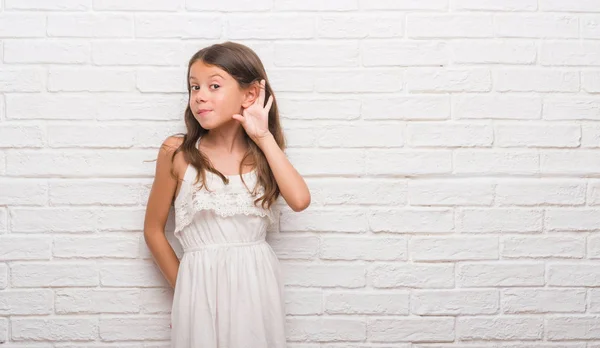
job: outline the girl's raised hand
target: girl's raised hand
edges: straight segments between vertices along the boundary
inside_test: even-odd
[[[254,142],[258,142],[260,139],[269,135],[268,123],[269,111],[272,105],[273,99],[272,94],[269,98],[265,106],[265,80],[260,80],[260,89],[259,96],[252,105],[244,109],[242,113],[244,115],[236,114],[231,117],[240,122],[248,135]]]

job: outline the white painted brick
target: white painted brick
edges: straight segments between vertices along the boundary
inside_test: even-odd
[[[282,98],[278,100],[280,111],[280,116],[284,119],[315,120],[351,120],[359,118],[361,112],[360,101],[352,98],[342,99],[309,99],[311,100],[292,98]]]
[[[510,237],[504,237],[502,241],[501,254],[503,258],[583,258],[585,254],[585,247],[586,243],[584,237],[554,236],[512,236]]]
[[[360,123],[358,124],[336,125],[329,127],[321,128],[318,132],[317,145],[322,148],[358,148],[381,147],[389,148],[394,147],[402,147],[404,144],[404,125],[400,124],[382,123],[378,124]]]
[[[348,314],[391,315],[408,315],[409,311],[409,292],[399,292],[380,291],[374,292],[353,292],[347,291],[343,292],[337,291],[331,292],[325,294],[325,312],[328,314]]]
[[[46,16],[41,14],[17,13],[4,12],[0,14],[0,38],[26,38],[45,37],[46,33]]]
[[[377,342],[395,342],[400,341],[421,342],[442,341],[451,342],[455,336],[454,328],[455,318],[425,318],[413,317],[411,318],[396,318],[392,319],[382,318],[376,318],[369,320],[368,326],[369,328],[369,340]]]
[[[598,313],[600,310],[600,289],[588,289],[589,304],[588,311],[591,313]],[[565,289],[565,291],[572,290],[570,289]]]
[[[411,293],[411,313],[423,316],[430,316],[449,315],[453,316],[460,315],[471,315],[494,314],[498,313],[500,308],[499,298],[499,294],[497,290],[471,290],[460,289],[456,290],[416,290]]]
[[[280,69],[274,68],[269,70],[269,82],[273,89],[279,92],[310,92],[314,90],[314,73],[313,69]]]
[[[274,9],[278,11],[343,11],[358,10],[358,0],[341,0],[329,1],[311,0],[307,0],[300,2],[293,0],[274,0]]]
[[[546,318],[546,332],[547,339],[551,341],[558,340],[583,339],[584,340],[596,340],[600,338],[600,332],[597,328],[599,323],[598,317],[594,316],[574,316],[570,315],[558,317],[556,316]]]
[[[155,41],[145,41],[127,40],[125,41],[94,41],[92,44],[92,52],[91,54],[93,63],[97,65],[147,65],[170,66],[180,65],[183,60],[183,48],[180,42],[166,41],[161,42]]]
[[[187,93],[186,78],[185,80],[186,71],[182,68],[141,68],[136,71],[136,87],[142,92],[157,92],[170,93],[174,92],[181,93]]]
[[[384,98],[380,97],[364,97],[362,105],[361,114],[364,119],[371,120],[392,120],[396,119],[405,120],[437,120],[448,119],[450,116],[450,99],[448,96],[426,95],[412,95],[414,96]]]
[[[495,32],[498,37],[519,38],[542,38],[546,39],[557,38],[577,38],[579,34],[579,21],[578,16],[561,14],[538,14],[534,15],[512,14],[495,15]]]
[[[479,124],[439,122],[422,122],[420,123],[412,123],[408,124],[407,131],[408,144],[414,147],[487,147],[492,145],[493,139],[493,128],[488,124]]]
[[[139,236],[135,235],[128,235],[126,236],[75,236],[55,237],[53,243],[53,256],[56,258],[83,258],[136,258],[139,253]]]
[[[407,0],[360,0],[360,8],[366,10],[405,10],[444,11],[448,9],[448,0],[423,0],[419,1]]]
[[[368,230],[368,222],[366,212],[362,212],[358,210],[334,210],[314,209],[310,210],[306,210],[300,213],[283,211],[280,220],[280,232],[295,231],[324,232],[326,231],[345,232],[351,232],[360,233]]]
[[[185,0],[185,5],[188,10],[197,11],[213,11],[232,12],[263,11],[270,10],[273,6],[273,0],[227,0],[216,2],[209,2],[202,0]]]
[[[453,7],[454,10],[471,10],[494,11],[504,11],[508,12],[519,11],[533,11],[537,10],[537,0],[454,0]]]
[[[388,92],[396,92],[402,90],[403,80],[403,74],[401,70],[379,69],[364,69],[360,70],[344,70],[326,71],[319,73],[315,80],[315,88],[317,92],[340,93],[350,93],[359,92],[363,93]]]
[[[460,287],[501,287],[524,286],[544,286],[544,264],[540,262],[539,263],[527,262],[512,262],[500,261],[498,262],[468,262],[458,265],[457,274],[457,285]]]
[[[44,132],[42,127],[23,124],[9,123],[8,122],[0,125],[0,148],[37,147],[43,147],[45,142],[44,139]],[[32,201],[36,199],[35,197],[31,197]],[[0,201],[2,201],[1,197]]]
[[[320,246],[320,241],[318,237],[314,236],[295,236],[283,234],[278,234],[274,236],[269,235],[267,240],[277,255],[281,259],[312,259],[317,257]]]
[[[407,240],[404,238],[389,238],[385,237],[371,238],[330,237],[325,237],[322,242],[320,258],[326,260],[365,260],[369,261],[386,260],[406,260],[408,251],[407,248]]]
[[[581,76],[582,90],[591,93],[600,93],[600,71],[582,71]]]
[[[68,314],[121,313],[137,313],[140,309],[140,290],[134,289],[56,289],[55,310],[57,314]]]
[[[584,204],[586,195],[586,185],[584,181],[568,180],[542,179],[513,179],[498,181],[496,188],[496,204],[504,206],[511,206],[515,205],[526,206],[553,205],[580,205]]]
[[[62,232],[83,232],[106,231],[141,231],[143,228],[143,218],[145,213],[145,209],[135,208],[101,208],[95,207],[93,208],[16,208],[11,209],[11,230],[14,232],[35,232],[39,233]]]
[[[590,181],[588,185],[588,190],[587,201],[589,205],[600,205],[600,181],[596,180],[590,180]]]
[[[544,317],[514,316],[505,316],[503,317],[458,317],[456,320],[456,339],[464,340],[541,340],[544,335]]]
[[[117,14],[50,14],[48,18],[47,33],[49,37],[79,37],[102,38],[128,38],[133,36],[134,25],[133,24],[133,17],[129,15]]]
[[[600,66],[600,42],[593,41],[562,40],[558,41],[546,41],[541,45],[540,64],[548,66]]]
[[[561,11],[568,12],[566,11],[575,12],[599,12],[600,10],[598,3],[594,0],[573,0],[568,2],[564,2],[560,0],[539,0],[539,9],[543,11]]]
[[[580,83],[579,72],[573,71],[562,71],[554,69],[501,69],[496,72],[495,80],[496,89],[501,92],[578,92],[580,88]]]
[[[11,287],[52,287],[77,286],[82,287],[99,285],[98,266],[94,263],[78,261],[76,262],[31,262],[13,263],[10,270],[11,276]]]
[[[546,209],[544,216],[545,217],[544,226],[549,231],[596,231],[600,225],[600,209],[588,209],[584,208],[578,209],[572,209],[566,208],[562,209],[556,208],[551,209]]]
[[[401,13],[396,14],[376,15],[350,15],[342,14],[325,15],[318,18],[317,27],[317,33],[319,37],[324,38],[383,38],[402,37],[404,29],[404,21],[405,15]]]
[[[324,287],[361,288],[365,286],[366,282],[366,269],[364,265],[356,264],[321,264],[299,263],[282,262],[281,264],[284,276],[285,285],[308,287]]]
[[[170,319],[169,316],[163,316],[123,317],[101,317],[99,321],[99,332],[100,338],[104,341],[146,340],[166,340],[170,338],[171,330],[169,326]]]
[[[0,315],[34,315],[51,314],[53,311],[53,292],[50,290],[9,290],[0,292]]]
[[[495,138],[495,144],[500,147],[579,147],[581,136],[581,130],[580,126],[575,124],[557,123],[548,124],[546,123],[534,123],[529,122],[525,123],[496,123]]]
[[[366,40],[361,43],[360,49],[363,65],[368,67],[377,66],[441,66],[447,63],[450,55],[448,45],[442,42],[410,40],[409,41],[371,40]]]
[[[56,317],[54,318],[13,318],[11,321],[11,338],[15,341],[31,340],[38,341],[46,340],[57,341],[91,341],[97,338],[98,334],[98,319],[94,318],[70,317]]]
[[[3,245],[0,249],[0,261],[31,260],[49,260],[51,257],[51,238],[44,236],[34,236],[2,235],[0,238],[0,245]]]
[[[8,178],[0,178],[0,192],[3,192],[0,196],[0,205],[18,205],[22,206],[27,205],[44,205],[47,201],[47,189],[46,182],[42,181]]]
[[[543,223],[543,211],[539,209],[530,209],[524,208],[520,209],[514,208],[462,208],[457,213],[457,226],[460,231],[470,233],[514,233],[541,232]]]
[[[600,120],[600,102],[597,97],[555,97],[544,99],[544,107],[543,118],[549,120],[592,120],[596,121]]]
[[[448,173],[452,170],[451,156],[451,152],[444,150],[421,150],[417,151],[413,150],[407,151],[372,150],[367,153],[366,162],[366,167],[368,174],[383,175],[415,175],[438,174]]]
[[[547,274],[548,280],[547,282],[549,286],[564,287],[582,286],[585,287],[596,287],[600,284],[599,280],[600,271],[597,266],[597,263],[591,262],[580,262],[578,263],[553,263],[549,264]]]
[[[470,40],[454,40],[449,44],[452,52],[452,61],[456,63],[465,64],[534,64],[537,58],[537,48],[535,42],[531,41],[493,41],[485,39],[474,39]]]
[[[9,323],[8,318],[0,318],[0,343],[5,344],[8,340],[9,333],[8,332]]]
[[[220,16],[212,15],[174,14],[141,14],[137,13],[135,17],[135,36],[139,38],[147,38],[151,39],[164,38],[195,39],[216,39],[220,37],[223,31],[223,21]]]
[[[144,313],[170,313],[172,308],[173,295],[173,289],[169,288],[156,288],[152,289],[142,289],[141,294],[141,311]]]
[[[507,151],[491,150],[467,149],[457,149],[454,154],[454,172],[464,174],[534,174],[539,172],[540,162],[538,154],[532,151],[516,150]]]
[[[182,120],[187,100],[177,95],[155,95],[151,96],[131,94],[102,94],[98,95],[90,94],[73,94],[41,95],[36,98],[36,103],[32,104],[30,96],[10,94],[6,99],[6,114],[8,119],[36,119],[81,120],[159,120],[163,121],[170,120]]]
[[[3,263],[0,263],[0,289],[5,289],[8,285],[8,275],[9,269],[7,265]]]
[[[505,313],[515,314],[536,313],[583,313],[586,309],[586,289],[504,289],[502,295],[502,307]]]
[[[431,264],[405,263],[385,264],[374,264],[368,271],[369,284],[376,288],[454,288],[454,268],[453,264]]]
[[[51,1],[43,0],[5,0],[5,10],[50,10],[73,11],[84,11],[92,8],[92,0],[55,0]]]
[[[44,87],[44,76],[45,72],[41,69],[33,68],[17,68],[3,67],[0,71],[0,92],[41,92]]]
[[[56,205],[144,205],[147,201],[151,181],[142,182],[138,179],[124,180],[121,179],[117,180],[67,180],[53,181],[49,183],[49,191],[48,195],[50,204]]]
[[[396,209],[373,209],[369,215],[369,224],[372,232],[414,233],[434,233],[451,232],[454,228],[454,220],[452,210],[448,209],[428,208]]]
[[[411,93],[417,92],[426,93],[455,92],[487,92],[491,90],[492,83],[490,70],[486,69],[464,69],[452,68],[448,69],[444,68],[433,69],[427,68],[416,68],[407,70],[406,77],[407,90]]]
[[[584,15],[580,17],[581,37],[585,39],[600,39],[600,15]]]
[[[121,69],[91,68],[50,68],[48,76],[48,90],[55,92],[75,92],[79,91],[94,92],[129,92],[135,90],[135,72]]]
[[[462,95],[453,97],[453,114],[455,118],[464,119],[540,119],[542,112],[542,99],[537,96],[530,96],[506,95],[493,94],[489,95]]]
[[[112,262],[103,263],[100,267],[100,279],[102,286],[109,287],[120,287],[124,286],[131,287],[167,287],[168,285],[166,281],[157,266],[151,261],[132,261],[118,263]]]
[[[414,237],[409,241],[410,259],[414,261],[448,261],[471,260],[481,260],[498,259],[499,242],[497,237]]]
[[[233,15],[227,17],[226,28],[227,37],[234,40],[243,39],[308,39],[315,37],[315,18],[311,16],[306,16],[294,14],[293,15],[285,14],[281,15],[270,14],[266,15]]]
[[[408,184],[408,201],[411,206],[421,205],[428,206],[482,205],[487,206],[491,205],[494,199],[494,183],[486,179],[445,179],[441,180],[437,179],[429,180],[411,180]]]
[[[287,319],[286,327],[287,339],[291,341],[311,341],[318,342],[341,341],[363,341],[366,336],[366,326],[363,320],[359,319],[333,318],[308,318],[292,317]]]
[[[176,11],[183,8],[183,0],[129,0],[125,2],[117,0],[93,0],[94,4],[94,10],[100,11],[104,10],[111,11]]]
[[[5,40],[3,44],[4,48],[4,53],[3,57],[5,63],[16,63],[53,64],[73,64],[90,63],[91,47],[88,42],[73,40],[52,40],[48,39],[30,40],[22,39],[20,40]]]
[[[319,315],[323,313],[323,292],[319,289],[292,289],[286,288],[285,292],[286,312],[289,315]]]
[[[312,149],[305,151],[293,150],[287,151],[289,159],[294,165],[298,171],[304,175],[326,174],[327,175],[359,175],[365,173],[365,153],[359,149],[355,150],[337,149],[322,149],[317,151]],[[315,166],[315,164],[321,164],[321,166]]]
[[[154,173],[155,162],[144,162],[156,159],[156,150],[129,150],[125,151],[101,150],[94,152],[87,150],[75,150],[51,151],[47,150],[35,151],[22,150],[10,152],[6,158],[8,175],[17,176],[22,175],[39,177],[50,176],[73,177],[129,175],[127,176],[150,176]]]
[[[407,200],[407,190],[405,181],[394,179],[360,179],[338,178],[332,179],[324,178],[312,179],[307,177],[306,181],[309,187],[311,194],[311,205],[360,205],[364,204],[375,205],[382,205],[401,206],[406,204]]]
[[[279,67],[351,67],[358,66],[359,58],[359,51],[358,44],[353,42],[346,42],[331,41],[327,42],[275,42],[275,65]]]
[[[409,38],[454,38],[477,37],[494,37],[493,17],[491,15],[481,14],[473,15],[455,14],[451,15],[443,14],[407,14],[406,33]]]
[[[599,151],[591,150],[548,150],[540,153],[540,162],[541,172],[545,174],[578,174],[585,175],[589,174],[594,175],[600,173],[600,161],[597,160],[598,158]]]

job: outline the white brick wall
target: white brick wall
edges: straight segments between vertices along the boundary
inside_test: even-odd
[[[287,153],[312,188],[312,206],[302,214],[283,210],[278,233],[268,238],[281,260],[287,286],[289,348],[600,348],[600,183],[600,0],[0,0],[0,343],[7,348],[168,348],[171,291],[153,264],[142,237],[143,216],[158,146],[166,136],[182,130],[186,62],[200,47],[231,39],[253,47],[264,61],[279,100],[289,147]]]

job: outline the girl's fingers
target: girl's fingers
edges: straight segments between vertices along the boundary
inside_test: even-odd
[[[265,97],[265,80],[261,80],[260,84],[259,101],[259,105],[262,107],[264,107]]]
[[[272,94],[269,98],[265,107],[265,110],[267,114],[267,119],[268,117],[268,112],[269,112],[273,102],[273,97]]]

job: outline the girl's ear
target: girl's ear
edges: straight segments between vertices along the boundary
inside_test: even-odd
[[[244,91],[244,99],[242,103],[242,108],[247,108],[251,106],[256,100],[259,97],[260,93],[260,82],[256,82],[252,84],[245,90]]]

